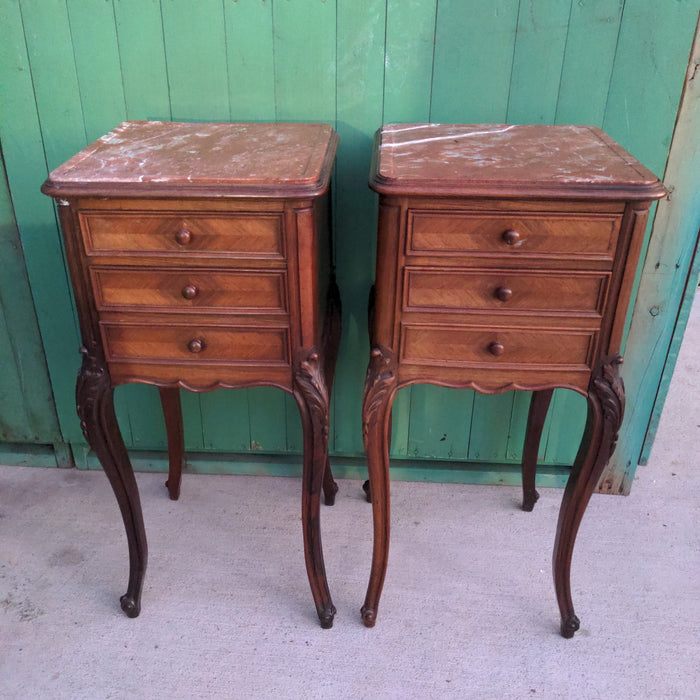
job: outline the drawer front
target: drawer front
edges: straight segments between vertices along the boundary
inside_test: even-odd
[[[589,365],[596,332],[584,330],[559,330],[536,328],[489,328],[477,326],[451,326],[402,324],[400,349],[401,361],[419,365],[497,367],[502,365],[537,368],[548,367],[580,367]]]
[[[600,314],[604,304],[608,276],[601,273],[568,272],[564,273],[502,270],[434,270],[418,268],[406,268],[404,290],[404,310],[468,311],[481,310],[550,312],[575,312]]]
[[[89,211],[80,214],[87,254],[115,254],[154,253],[183,255],[190,253],[227,253],[244,258],[263,258],[284,259],[283,226],[282,214],[276,213],[252,214],[240,213],[218,213],[209,215],[180,213],[103,212]]]
[[[123,309],[186,310],[196,309],[209,311],[253,313],[286,313],[286,294],[285,273],[280,271],[226,271],[201,269],[185,270],[173,270],[118,268],[96,267],[90,269],[97,307],[101,310]]]
[[[563,215],[547,214],[507,216],[503,215],[473,214],[458,212],[409,211],[407,254],[449,255],[456,253],[498,253],[504,255],[575,255],[613,258],[621,218],[613,215]]]
[[[218,363],[245,364],[290,364],[288,330],[284,327],[239,327],[209,326],[202,324],[156,326],[136,323],[130,324],[102,323],[101,328],[106,357],[109,362],[130,361],[147,361],[197,365]]]

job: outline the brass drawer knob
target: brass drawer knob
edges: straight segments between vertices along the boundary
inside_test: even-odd
[[[505,231],[502,235],[502,239],[507,245],[512,246],[517,244],[523,240],[519,232],[511,229]]]
[[[509,301],[511,298],[513,293],[511,289],[503,286],[499,286],[495,291],[495,295],[500,301],[505,302]]]
[[[195,354],[200,352],[204,349],[205,345],[203,340],[199,338],[194,338],[188,343],[187,347],[190,352]]]
[[[174,237],[176,242],[180,245],[187,245],[191,242],[192,238],[192,234],[187,228],[182,228],[176,233]]]
[[[491,342],[488,347],[488,351],[495,356],[499,356],[503,354],[504,350],[504,346],[500,343],[496,342]]]
[[[181,293],[184,298],[189,300],[192,299],[198,295],[199,291],[198,287],[192,284],[188,284],[181,291]]]

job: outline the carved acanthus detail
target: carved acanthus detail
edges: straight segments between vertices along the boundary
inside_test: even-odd
[[[86,439],[89,440],[87,426],[87,422],[95,413],[95,405],[98,398],[109,388],[111,381],[109,373],[98,349],[97,341],[92,341],[88,345],[80,347],[80,352],[83,356],[82,363],[78,376],[76,387],[76,406],[82,432]]]
[[[612,455],[615,449],[618,437],[618,433],[624,416],[625,400],[624,384],[618,369],[622,361],[621,356],[603,357],[600,375],[594,378],[592,384],[595,392],[599,398],[604,422],[608,427],[612,436],[608,458]]]
[[[376,420],[377,413],[379,408],[386,398],[387,393],[391,390],[396,381],[396,364],[393,352],[383,346],[377,345],[372,348],[365,382],[363,406],[363,438],[366,443],[369,426]]]
[[[295,385],[295,392],[298,391],[303,397],[311,413],[312,419],[320,419],[323,426],[324,438],[328,437],[329,409],[329,400],[327,388],[323,376],[323,369],[318,351],[314,347],[298,361],[294,377]]]

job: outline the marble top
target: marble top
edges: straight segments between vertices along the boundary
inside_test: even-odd
[[[316,193],[328,185],[338,137],[331,127],[323,124],[195,123],[175,123],[151,121],[123,122],[52,172],[42,189],[52,196],[101,192],[107,194],[127,190],[132,194],[168,192],[178,189],[213,195],[276,192],[282,195]]]
[[[653,198],[663,196],[664,190],[656,177],[598,128],[585,126],[410,124],[389,124],[379,130],[375,144],[375,160],[371,180],[372,187],[381,192],[422,192],[429,194],[448,190],[452,193],[487,193],[490,189],[503,188],[535,194],[539,191],[564,195],[598,189],[615,192],[621,189],[638,190],[641,196]]]

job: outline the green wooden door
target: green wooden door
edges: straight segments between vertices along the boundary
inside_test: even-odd
[[[13,452],[22,453],[27,449],[16,444],[57,446],[61,461],[67,458],[62,442],[32,298],[26,273],[24,258],[6,181],[4,167],[0,167],[0,444],[0,461],[13,462]],[[41,459],[43,452],[35,450],[29,459]],[[53,446],[47,452],[52,452]]]
[[[382,123],[416,121],[542,123],[585,123],[601,126],[659,176],[664,171],[698,9],[698,0],[344,0],[3,0],[0,51],[0,129],[14,206],[25,251],[62,432],[76,447],[82,440],[74,413],[73,392],[79,342],[52,203],[37,191],[48,171],[124,119],[321,121],[333,124],[341,136],[334,181],[335,256],[344,309],[342,342],[332,403],[331,449],[336,456],[362,460],[361,397],[367,358],[366,302],[373,275],[377,200],[366,186],[373,133]],[[418,385],[399,392],[394,410],[393,457],[420,461],[419,479],[439,474],[434,460],[489,465],[514,465],[520,458],[529,397],[523,393],[491,396]],[[300,426],[295,404],[271,388],[183,395],[188,450],[280,455],[300,452]],[[131,448],[162,449],[166,441],[156,393],[151,387],[131,386],[117,390],[118,412],[127,443]],[[547,465],[570,464],[581,432],[585,406],[582,397],[558,390],[549,415],[540,452]],[[645,359],[629,348],[627,366]]]

